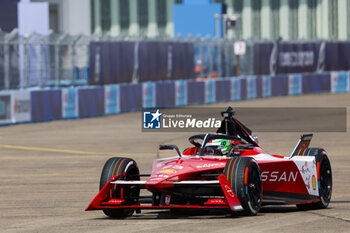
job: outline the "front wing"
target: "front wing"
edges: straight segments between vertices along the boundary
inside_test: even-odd
[[[86,209],[86,211],[94,210],[109,209],[119,208],[136,209],[173,209],[180,208],[203,209],[230,209],[234,211],[244,210],[243,209],[237,197],[229,183],[224,175],[220,175],[217,180],[211,180],[207,181],[199,180],[194,180],[176,181],[172,182],[172,186],[185,185],[206,185],[219,184],[221,187],[225,195],[225,198],[215,198],[209,199],[202,205],[158,205],[146,204],[142,203],[135,205],[123,205],[124,199],[110,199],[109,194],[110,190],[116,185],[126,186],[127,185],[137,185],[141,187],[145,187],[147,181],[132,181],[118,180],[120,176],[115,176],[111,178],[92,201]]]

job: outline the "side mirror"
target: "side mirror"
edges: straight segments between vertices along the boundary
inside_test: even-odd
[[[163,144],[159,145],[159,150],[174,150],[174,148],[177,152],[179,156],[179,157],[183,157],[182,156],[179,150],[179,149],[176,145],[170,144]]]

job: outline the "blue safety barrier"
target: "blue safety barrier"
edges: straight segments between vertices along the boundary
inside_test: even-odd
[[[188,105],[194,105],[201,104],[205,103],[205,84],[206,83],[202,82],[189,81],[187,85],[187,89]]]
[[[331,90],[331,84],[330,75],[328,74],[307,74],[302,76],[302,93],[305,94],[317,93],[324,92],[330,92]]]
[[[271,82],[271,95],[274,96],[283,96],[288,95],[288,76],[286,75],[277,75],[279,76],[272,77]]]
[[[136,111],[146,108],[164,108],[214,103],[232,101],[237,101],[275,96],[298,95],[314,93],[338,93],[350,91],[350,72],[334,72],[328,73],[293,74],[272,76],[261,76],[221,78],[196,82],[192,80],[158,81],[154,82],[134,83],[101,86],[75,87],[56,89],[4,91],[0,92],[0,105],[3,109],[0,113],[0,125],[5,125],[24,122],[35,122],[64,119],[89,117]]]
[[[44,90],[32,91],[30,96],[31,100],[31,120],[35,122],[44,121],[54,120],[63,118],[62,117],[62,103],[61,90],[54,89],[52,90]]]
[[[175,105],[175,84],[174,82],[170,82],[166,81],[168,82],[157,82],[156,85],[156,106],[164,108],[165,107],[174,107]]]
[[[217,97],[216,93],[217,88],[216,83],[219,83],[212,80],[207,80],[205,83],[205,103],[208,104],[215,103],[216,101],[216,97]],[[218,91],[220,91],[219,89]]]
[[[214,83],[216,83],[216,102],[225,102],[230,101],[231,97],[231,90],[230,92],[231,86],[231,81],[229,80],[218,80]]]
[[[89,117],[103,115],[105,112],[105,104],[104,88],[102,87],[90,87],[92,88],[88,88],[80,89],[78,91],[78,97],[79,113],[79,117]]]

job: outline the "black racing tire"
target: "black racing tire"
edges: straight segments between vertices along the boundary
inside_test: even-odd
[[[119,180],[140,180],[139,173],[139,169],[135,161],[129,158],[112,157],[106,161],[101,174],[100,183],[100,191],[110,179],[110,178],[114,176],[121,175]],[[124,199],[123,205],[133,205],[139,202],[140,189],[136,187],[130,187],[126,186],[122,189],[116,185],[109,192],[109,198],[119,199],[122,195]],[[112,218],[123,218],[132,216],[135,210],[129,209],[103,209],[103,212],[108,216]]]
[[[237,196],[243,208],[243,214],[250,215],[256,215],[259,211],[261,207],[262,203],[262,193],[263,193],[261,176],[259,167],[257,163],[253,158],[249,157],[235,157],[227,161],[224,171],[224,174],[226,177],[233,190]],[[247,183],[245,183],[245,179],[247,179]],[[247,172],[247,178],[245,177]]]
[[[298,209],[302,210],[323,209],[327,208],[330,202],[332,193],[332,173],[330,161],[325,150],[321,148],[308,148],[307,151],[301,152],[296,156],[314,156],[316,160],[316,166],[319,166],[319,176],[317,179],[317,184],[319,188],[319,202],[312,203],[306,204],[298,204],[296,205]]]

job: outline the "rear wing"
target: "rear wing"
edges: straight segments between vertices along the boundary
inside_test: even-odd
[[[290,156],[290,158],[294,156],[295,154],[303,149],[304,149],[308,148],[312,138],[313,134],[302,134],[297,144],[292,152]]]

